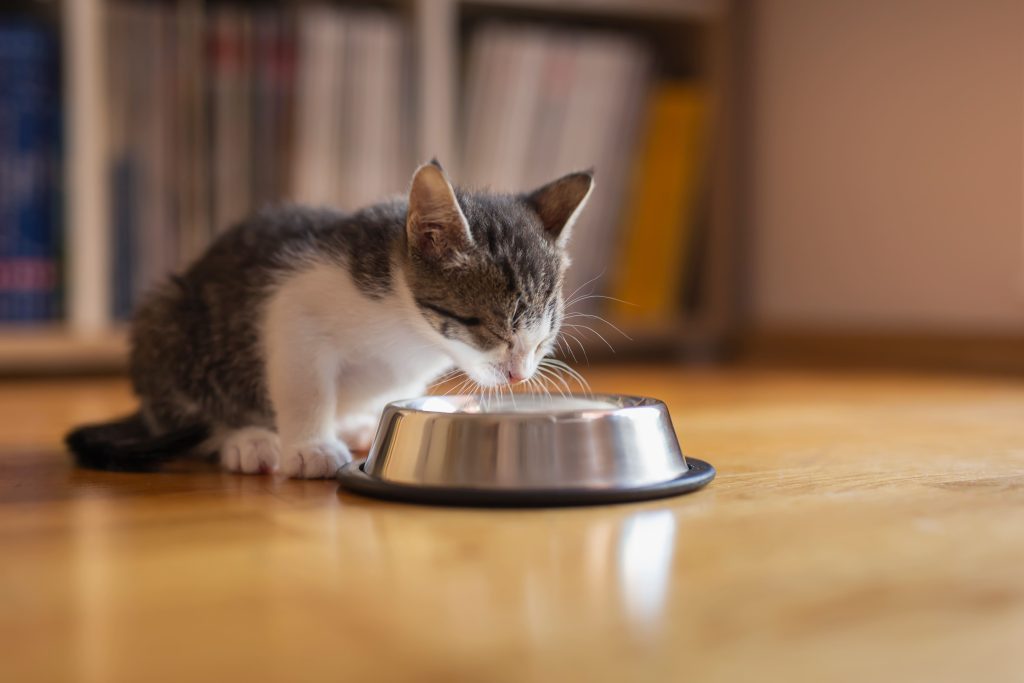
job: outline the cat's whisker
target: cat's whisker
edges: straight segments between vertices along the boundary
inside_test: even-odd
[[[542,378],[538,380],[538,385],[541,387],[549,401],[553,400],[550,389],[546,378]]]
[[[581,350],[587,365],[590,365],[589,357],[584,344],[582,342],[576,335],[564,329],[560,329],[560,334],[565,336],[567,339],[566,343],[569,348],[572,348],[569,340],[575,341]]]
[[[538,378],[537,383],[538,385],[544,393],[549,403],[552,399],[551,393],[546,379]]]
[[[572,377],[589,396],[593,393],[589,384],[585,377],[578,371],[562,361],[555,359],[544,359],[541,364],[548,363],[548,367],[557,367],[561,369]]]
[[[599,274],[587,281],[580,285],[575,289],[566,297],[565,297],[567,301],[574,301],[574,297],[585,287],[595,282],[605,275],[606,269],[603,269]],[[567,302],[566,307],[569,305]]]
[[[538,367],[538,371],[551,379],[555,387],[563,398],[572,393],[571,388],[564,378],[551,368],[542,366]],[[562,387],[566,390],[563,392],[561,388],[556,384],[554,382],[560,383]]]
[[[559,336],[556,340],[560,351],[563,356],[568,355],[572,357],[573,361],[577,363],[579,362],[571,345],[568,341],[563,339]]]
[[[618,327],[606,319],[599,315],[575,312],[566,315],[565,318],[576,318],[583,317],[593,319],[595,319],[604,323],[620,334],[628,340],[633,341],[632,338]]]
[[[456,383],[453,379],[453,383],[440,395],[447,396],[459,393],[460,387],[464,385],[465,380],[463,379]]]
[[[474,379],[467,375],[467,376],[463,383],[458,387],[457,394],[467,394],[472,395],[476,393],[475,387],[478,386]]]
[[[571,374],[567,372],[565,368],[561,366],[552,365],[548,365],[547,368],[554,372],[561,382],[566,386],[567,392],[571,394],[572,390],[566,377],[567,374],[578,383],[580,383],[577,378]],[[584,386],[580,384],[581,388]]]
[[[565,397],[564,391],[556,384],[548,374],[549,373],[539,370],[538,371],[544,378],[550,390],[557,392],[560,396]]]
[[[533,376],[526,380],[527,386],[530,392],[534,394],[539,394],[543,388],[536,376]]]
[[[597,336],[604,343],[608,346],[612,353],[615,353],[615,349],[607,339],[591,326],[567,323],[563,323],[563,326],[571,327],[571,328],[589,331]]]
[[[625,305],[635,307],[640,306],[637,304],[632,302],[609,296],[596,294],[588,294],[576,297],[574,300],[565,304],[567,309],[569,305],[578,303],[582,301],[593,299],[599,299],[617,302]]]
[[[529,383],[532,393],[541,394],[543,390],[543,385],[534,377],[530,377]]]
[[[572,386],[566,379],[561,372],[556,369],[553,370],[553,375],[562,387],[564,388],[566,396],[572,396],[573,394]]]
[[[461,368],[455,367],[443,373],[434,381],[439,381],[456,375],[462,372]]]
[[[436,389],[445,383],[451,381],[461,373],[461,369],[455,368],[443,374],[431,382],[428,389]]]

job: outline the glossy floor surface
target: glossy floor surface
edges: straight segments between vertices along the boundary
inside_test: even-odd
[[[1019,681],[1024,680],[1024,382],[998,379],[737,372],[686,373],[663,367],[588,370],[595,390],[652,395],[667,401],[685,451],[716,464],[720,475],[708,488],[692,495],[634,505],[533,511],[444,509],[384,503],[339,493],[332,481],[286,481],[185,465],[160,474],[122,474],[73,470],[58,444],[67,425],[127,411],[132,399],[119,379],[0,384],[0,676],[2,681],[495,681]]]

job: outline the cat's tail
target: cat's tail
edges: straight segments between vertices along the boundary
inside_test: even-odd
[[[199,424],[157,435],[151,434],[139,412],[126,417],[108,422],[81,426],[66,435],[65,442],[79,466],[92,469],[131,471],[152,471],[164,463],[184,455],[207,439],[210,433],[209,427]]]

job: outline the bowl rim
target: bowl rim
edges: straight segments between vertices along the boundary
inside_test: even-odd
[[[446,416],[457,416],[461,420],[484,420],[496,418],[539,419],[561,418],[563,419],[603,417],[643,408],[662,407],[667,411],[667,406],[662,400],[650,397],[628,394],[594,393],[569,393],[552,396],[557,399],[577,399],[595,401],[606,399],[611,403],[628,403],[624,405],[611,405],[605,408],[585,408],[554,410],[548,412],[507,410],[477,412],[426,410],[410,404],[433,399],[447,400],[462,398],[480,398],[476,394],[434,395],[427,395],[393,401],[386,406],[386,410],[396,410],[406,414]],[[529,395],[543,396],[545,395],[528,391]]]
[[[559,487],[496,489],[475,487],[405,484],[375,477],[363,471],[367,459],[357,459],[341,467],[338,472],[339,491],[398,502],[458,507],[521,508],[584,506],[636,502],[671,497],[696,491],[704,487],[715,478],[717,471],[709,462],[686,455],[687,471],[672,479],[636,486],[595,488]]]

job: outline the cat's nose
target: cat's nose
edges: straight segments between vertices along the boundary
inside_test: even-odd
[[[509,382],[513,384],[521,382],[525,379],[525,375],[520,371],[516,369],[509,369],[507,374]]]

